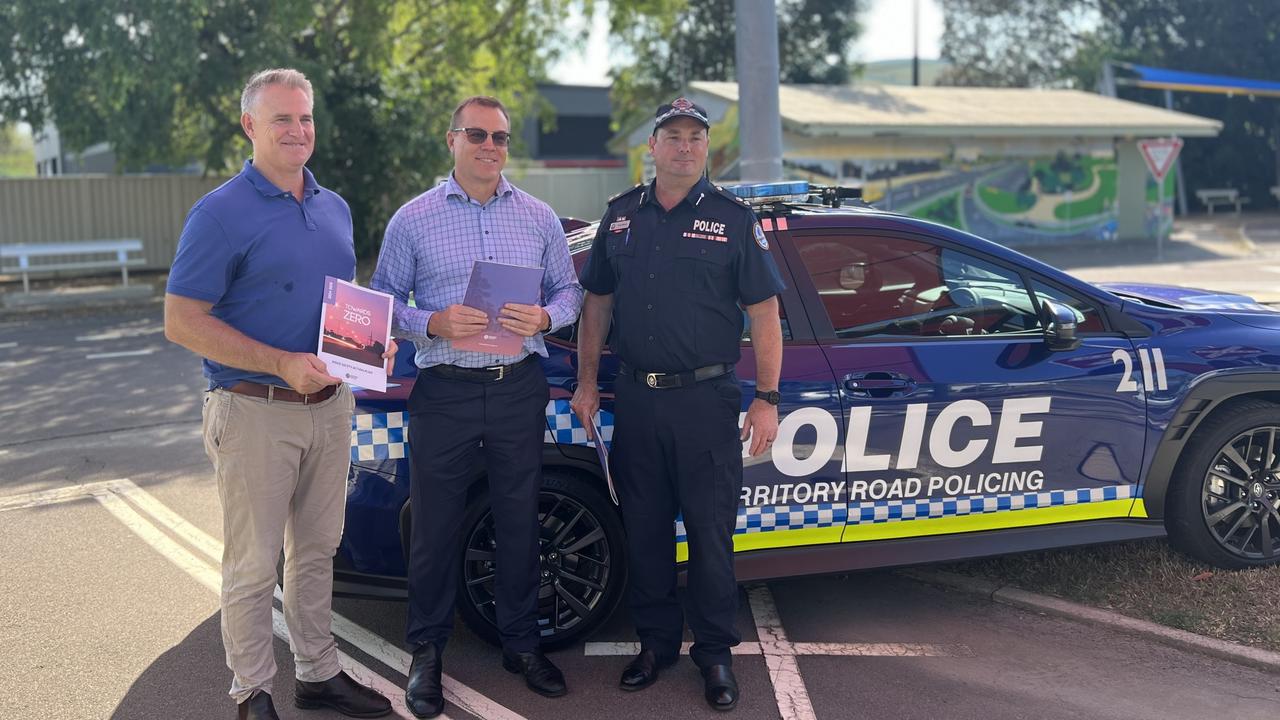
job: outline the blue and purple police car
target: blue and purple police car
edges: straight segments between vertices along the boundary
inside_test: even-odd
[[[1280,554],[1280,313],[1242,296],[1165,286],[1087,283],[1002,246],[943,225],[842,202],[842,190],[786,183],[734,189],[754,204],[770,250],[788,287],[781,297],[784,339],[779,435],[770,454],[746,459],[735,541],[738,578],[746,580],[930,562],[1166,535],[1185,553],[1221,568],[1273,565]],[[608,616],[620,598],[626,572],[620,515],[610,499],[594,449],[568,404],[577,380],[573,327],[548,338],[549,358],[542,361],[551,386],[543,459],[540,621],[545,646],[558,647],[579,640]],[[411,522],[406,401],[413,382],[412,348],[403,346],[398,374],[387,394],[357,393],[345,532],[336,562],[336,592],[375,597],[404,597],[406,535]],[[465,520],[458,608],[473,631],[494,640],[494,535],[482,465],[477,467]],[[606,351],[600,371],[602,436],[610,440],[614,360]],[[737,371],[749,403],[756,371],[748,326]],[[570,248],[579,271],[591,246],[595,223],[569,230]],[[686,557],[684,526],[677,517],[678,561]]]

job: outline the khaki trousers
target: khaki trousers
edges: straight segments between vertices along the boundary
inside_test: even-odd
[[[271,693],[276,669],[273,649],[272,604],[277,577],[277,563],[282,547],[285,553],[284,612],[299,680],[317,682],[330,679],[340,671],[335,642],[331,633],[332,562],[342,534],[350,453],[350,433],[354,399],[349,386],[343,385],[329,400],[309,405],[249,397],[218,389],[205,393],[203,412],[204,444],[215,471],[223,513],[224,552],[222,561],[221,626],[227,664],[234,676],[229,695],[239,704],[257,690]]]

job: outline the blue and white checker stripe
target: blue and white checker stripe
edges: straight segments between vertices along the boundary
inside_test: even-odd
[[[387,413],[360,413],[353,415],[351,437],[351,458],[353,462],[407,458],[409,438],[408,431],[409,417],[407,412],[391,412]],[[568,400],[559,399],[548,402],[546,409],[547,429],[544,441],[566,444],[592,445],[587,439],[585,429],[572,411]],[[611,443],[614,426],[612,413],[601,410],[600,414],[600,430],[607,447]]]
[[[408,412],[392,412],[390,413],[361,413],[353,415],[351,437],[351,462],[395,459],[407,458],[408,435]]]
[[[1138,485],[1121,485],[1108,487],[957,498],[883,501],[850,504],[846,510],[845,504],[780,505],[739,507],[735,534],[740,534],[900,521],[904,520],[936,518],[1127,499],[1139,497]],[[687,542],[687,533],[681,517],[675,522],[676,542]]]
[[[595,445],[587,439],[586,430],[570,407],[570,401],[565,399],[557,399],[549,402],[546,411],[548,427],[545,436],[545,442],[561,444]],[[607,447],[611,446],[614,425],[613,414],[602,409],[599,413],[599,423],[601,434]]]
[[[1135,484],[1105,487],[957,498],[880,501],[849,504],[848,524],[852,525],[980,514],[1004,511],[1061,506],[1113,500],[1131,499],[1137,496]]]

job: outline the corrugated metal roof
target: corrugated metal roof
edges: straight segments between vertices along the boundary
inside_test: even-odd
[[[858,85],[783,85],[778,89],[783,125],[789,131],[808,136],[885,137],[1120,137],[1175,135],[1190,137],[1213,137],[1222,130],[1220,121],[1076,90],[1044,89]],[[736,103],[738,94],[737,83],[696,81],[689,88]]]

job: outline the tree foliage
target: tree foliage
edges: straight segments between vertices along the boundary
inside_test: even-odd
[[[196,158],[211,172],[235,171],[250,150],[239,128],[239,91],[250,75],[265,67],[292,66],[306,73],[314,85],[317,126],[316,153],[309,165],[322,183],[341,193],[352,206],[358,251],[365,256],[377,247],[385,222],[398,205],[427,186],[449,166],[443,138],[453,106],[464,96],[482,91],[507,100],[516,122],[534,103],[533,84],[562,43],[557,33],[571,0],[188,0],[64,0],[0,4],[0,121],[24,119],[38,128],[51,119],[71,149],[108,140],[127,171],[151,164],[182,164]]]
[[[734,80],[735,28],[734,0],[640,0],[631,3],[613,2],[609,6],[611,31],[625,61],[615,63],[612,73],[614,117],[622,125],[649,114],[694,80]],[[865,3],[861,0],[777,0],[780,77],[782,83],[847,83],[859,68],[850,59],[849,49],[861,30],[857,17]]]
[[[941,54],[954,65],[947,79],[952,84],[1014,86],[1063,85],[1093,90],[1105,60],[1125,61],[1183,71],[1280,81],[1280,13],[1274,0],[1235,0],[1229,4],[1214,0],[941,0],[946,19]],[[1280,98],[1174,91],[1174,109],[1223,121],[1223,130],[1216,139],[1190,139],[1181,155],[1189,189],[1204,187],[1234,187],[1257,203],[1270,201],[1269,187],[1280,183]],[[1117,93],[1123,98],[1163,107],[1163,92],[1120,86]]]

